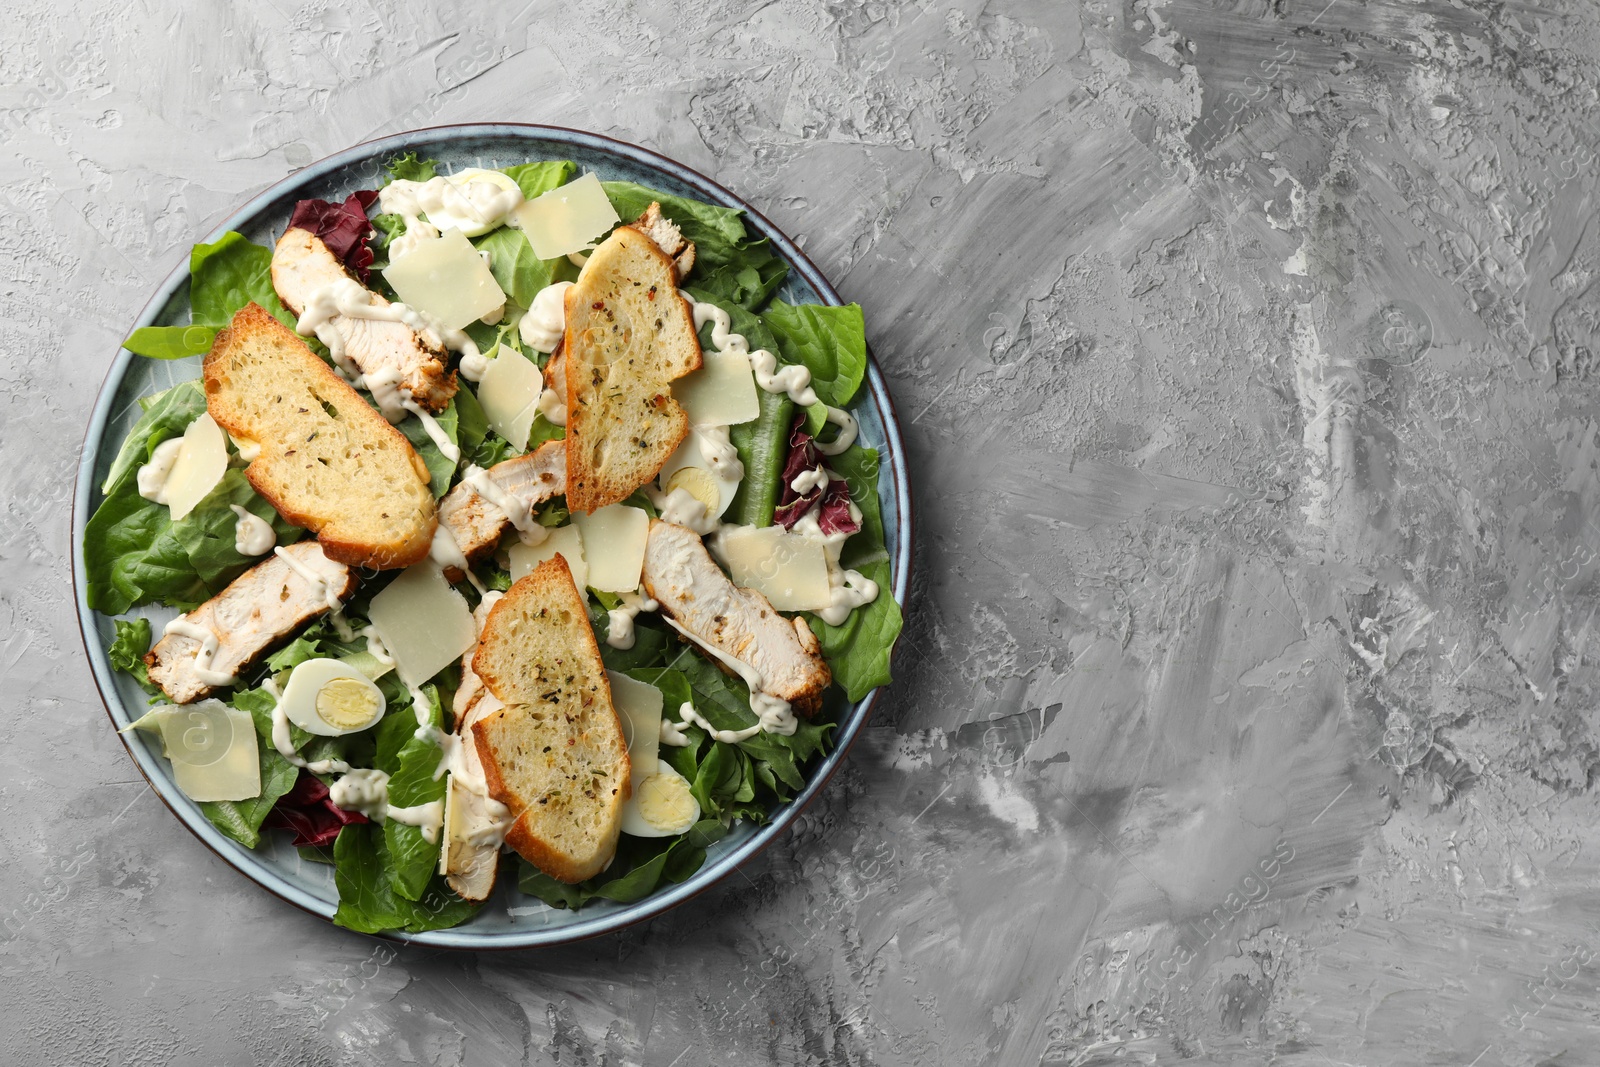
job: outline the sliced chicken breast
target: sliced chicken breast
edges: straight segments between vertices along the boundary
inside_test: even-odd
[[[454,373],[447,370],[448,353],[431,329],[418,334],[402,322],[339,315],[329,323],[343,338],[344,354],[364,376],[398,375],[398,384],[423,409],[436,414],[444,410],[458,389]],[[290,228],[277,243],[271,263],[272,283],[285,307],[299,317],[316,292],[329,285],[351,279],[350,273],[319,237],[303,229]],[[369,304],[386,308],[390,303],[378,293],[370,293]]]
[[[505,706],[484,686],[471,666],[475,648],[468,651],[462,661],[462,679],[455,696],[453,710],[459,752],[450,777],[444,842],[441,868],[452,888],[466,900],[479,901],[486,899],[492,891],[497,875],[500,845],[510,821],[510,811],[488,796],[482,765],[470,731],[472,724]],[[497,597],[497,593],[486,596],[474,613],[480,633]]]
[[[673,259],[676,276],[680,282],[694,266],[696,254],[695,245],[684,238],[678,225],[661,213],[659,202],[652,201],[645,211],[629,225],[651,239],[668,257]]]
[[[566,491],[566,455],[564,441],[546,442],[533,452],[497,464],[485,472],[493,490],[485,495],[469,480],[463,480],[439,503],[440,520],[448,529],[466,560],[475,562],[493,552],[500,539],[515,523],[503,504],[517,508],[521,515],[529,515],[534,507]],[[455,567],[447,567],[446,574],[453,582],[463,577]]]
[[[312,620],[330,611],[329,599],[342,600],[353,592],[358,578],[351,568],[327,558],[316,541],[307,539],[279,550],[305,571],[321,577],[324,581],[311,581],[285,559],[275,553],[240,576],[215,597],[179,619],[214,634],[217,643],[207,668],[221,675],[239,675],[287,641]],[[203,681],[197,670],[197,659],[205,640],[179,633],[167,633],[144,658],[150,677],[174,703],[186,704],[212,695],[225,687]]]
[[[779,613],[760,592],[736,587],[711,558],[699,535],[687,528],[658,520],[651,520],[641,579],[648,594],[660,604],[660,610],[697,638],[753,668],[761,676],[761,690],[789,702],[797,712],[808,716],[818,711],[823,693],[832,680],[816,639],[803,617],[788,618]]]

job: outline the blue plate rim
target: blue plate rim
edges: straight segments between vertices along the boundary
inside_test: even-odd
[[[245,223],[292,190],[315,183],[339,168],[368,157],[469,137],[539,137],[617,155],[670,175],[698,190],[707,200],[742,210],[755,230],[768,239],[829,306],[846,303],[814,262],[785,234],[752,205],[702,173],[650,149],[601,134],[555,125],[492,121],[423,127],[361,142],[315,162],[275,182],[229,216],[200,243],[210,243]],[[799,793],[745,841],[707,863],[689,879],[615,912],[552,927],[473,934],[470,926],[423,932],[386,931],[370,936],[393,941],[462,950],[513,950],[566,944],[611,933],[662,914],[722,881],[788,829],[831,779],[868,720],[880,690],[873,689],[842,716],[834,746]],[[87,607],[84,591],[83,530],[94,488],[94,466],[118,387],[136,356],[123,347],[108,369],[95,403],[81,448],[72,506],[72,575],[80,633],[97,690],[114,729],[119,725],[112,703],[120,704],[107,654],[95,635],[95,613]],[[209,849],[236,871],[278,898],[331,923],[334,906],[292,884],[214,828],[192,804],[174,804],[154,758],[118,735],[157,798]],[[869,344],[867,382],[882,421],[890,476],[896,491],[897,532],[894,544],[892,594],[904,612],[910,585],[913,537],[910,485],[897,410]],[[187,261],[178,264],[140,311],[133,328],[148,325],[188,279]]]

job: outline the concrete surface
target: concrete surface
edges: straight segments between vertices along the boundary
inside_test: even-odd
[[[0,1059],[9,1064],[1452,1064],[1600,1064],[1600,927],[1595,776],[1600,767],[1597,424],[1600,228],[1595,225],[1599,9],[1589,0],[1507,3],[1442,0],[1031,0],[515,3],[12,3],[0,63],[0,352],[0,619],[4,688]],[[231,207],[298,166],[367,137],[433,123],[502,118],[585,126],[674,155],[754,199],[868,312],[869,334],[904,415],[920,508],[917,584],[896,685],[846,771],[797,833],[717,891],[654,923],[565,951],[480,957],[400,950],[333,929],[269,898],[201,848],[145,789],[106,722],[84,666],[67,586],[70,475],[95,388],[146,294]]]

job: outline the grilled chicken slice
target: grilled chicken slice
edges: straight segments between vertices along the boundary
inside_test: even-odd
[[[458,389],[454,373],[447,370],[448,355],[439,337],[430,328],[419,334],[402,322],[338,315],[329,324],[343,340],[343,355],[365,376],[398,375],[398,384],[422,409],[436,414],[444,410]],[[277,243],[271,262],[272,283],[284,305],[299,317],[316,292],[330,285],[354,278],[320,238],[305,229],[290,228]],[[390,303],[378,293],[370,293],[368,304],[386,308]],[[386,410],[392,422],[397,416]]]
[[[831,681],[830,671],[804,618],[788,618],[779,613],[761,592],[736,587],[716,565],[696,532],[661,520],[651,520],[641,578],[648,594],[660,604],[660,610],[697,638],[753,668],[760,675],[762,691],[788,701],[799,713],[809,716],[818,711],[823,693]]]
[[[247,571],[215,597],[179,619],[213,633],[218,643],[207,668],[222,675],[240,675],[258,660],[285,643],[313,619],[329,612],[331,600],[342,600],[353,592],[357,579],[353,569],[327,558],[316,541],[307,539],[278,550],[308,572],[322,577],[323,581],[309,581],[296,567],[276,553]],[[144,658],[150,677],[175,704],[186,704],[212,695],[225,687],[202,680],[196,668],[203,641],[187,635],[168,632]]]
[[[505,706],[486,688],[472,667],[475,646],[462,657],[462,681],[456,692],[453,707],[458,750],[450,778],[441,869],[452,889],[465,899],[477,902],[488,898],[496,881],[500,844],[509,825],[509,810],[488,796],[481,762],[470,732],[472,724]],[[487,594],[473,614],[480,632],[499,594]]]
[[[516,523],[506,510],[490,497],[504,494],[507,503],[519,506],[519,517],[530,515],[533,508],[566,490],[566,455],[564,441],[546,442],[533,452],[501,462],[485,472],[494,489],[487,497],[474,485],[472,476],[458,484],[440,503],[440,520],[448,529],[464,557],[470,562],[475,562],[493,552],[500,539]],[[446,567],[446,575],[452,581],[459,581],[463,576],[456,567]]]
[[[652,201],[641,216],[628,225],[650,238],[668,257],[673,259],[677,279],[681,282],[694,265],[696,252],[694,244],[685,240],[678,225],[661,214],[659,203]]]

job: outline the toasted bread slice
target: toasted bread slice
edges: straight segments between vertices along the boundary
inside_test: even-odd
[[[290,522],[314,532],[328,558],[354,566],[388,569],[414,564],[428,555],[438,519],[426,466],[403,435],[309,349],[299,337],[253,302],[237,313],[229,327],[219,332],[202,368],[209,413],[233,437],[260,443],[260,452],[245,471],[249,482]]]
[[[504,840],[547,875],[570,884],[582,881],[602,871],[615,855],[623,806],[630,795],[631,769],[626,745],[587,612],[564,558],[557,555],[514,584],[494,607],[483,630],[472,666],[486,687],[505,707],[477,721],[470,727],[491,797],[510,808],[514,821]]]
[[[688,417],[672,395],[671,382],[701,367],[701,352],[689,306],[678,293],[673,261],[645,233],[621,226],[592,253],[565,299],[566,330],[564,344],[567,403],[568,507],[587,513],[624,499],[655,476],[688,433]]]

